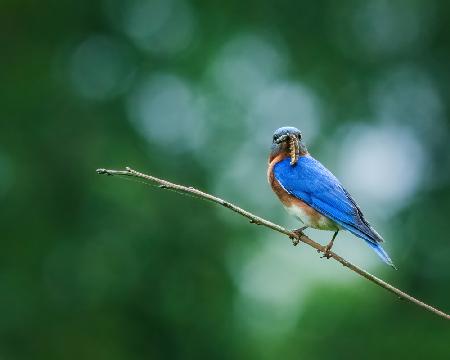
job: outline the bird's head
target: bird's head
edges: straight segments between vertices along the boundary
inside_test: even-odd
[[[270,161],[278,155],[283,153],[291,157],[291,165],[295,165],[300,155],[305,155],[308,153],[305,145],[302,140],[302,134],[297,128],[293,127],[283,127],[276,130],[274,134],[271,148]]]

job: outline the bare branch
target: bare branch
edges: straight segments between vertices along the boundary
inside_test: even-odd
[[[297,240],[309,245],[319,252],[325,253],[325,247],[314,241],[302,233],[299,235],[278,225],[255,215],[237,206],[222,199],[201,191],[192,187],[188,187],[172,183],[162,179],[136,171],[126,166],[126,170],[117,170],[97,169],[97,174],[116,175],[122,175],[135,177],[145,179],[160,185],[160,188],[167,189],[189,194],[221,205],[249,219],[251,223],[264,226],[287,236],[291,239]],[[445,319],[450,320],[450,315],[427,304],[413,297],[389,284],[346,260],[330,250],[329,256],[351,270],[370,281],[398,296],[399,298],[404,299],[425,309]]]

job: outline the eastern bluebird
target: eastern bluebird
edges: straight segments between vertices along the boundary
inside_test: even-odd
[[[334,231],[334,235],[325,249],[325,256],[329,257],[329,252],[337,235],[340,230],[347,230],[365,241],[385,263],[395,268],[389,256],[380,245],[384,240],[366,220],[360,208],[334,175],[319,162],[310,155],[302,139],[302,133],[294,127],[282,127],[275,131],[272,143],[267,176],[270,185],[288,212],[302,222],[304,226],[295,232],[300,232],[309,227],[324,230]]]

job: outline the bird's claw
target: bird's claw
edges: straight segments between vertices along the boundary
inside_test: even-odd
[[[294,237],[291,236],[290,238],[293,244],[293,246],[297,246],[299,243],[300,242],[298,238]]]
[[[291,239],[294,246],[296,246],[298,245],[300,241],[300,237],[304,235],[303,230],[304,230],[308,227],[303,227],[301,228],[292,230],[292,234],[293,232],[296,236],[297,237],[291,236],[290,235],[290,239]]]
[[[329,246],[325,246],[322,251],[323,251],[323,256],[322,254],[321,258],[325,258],[328,259],[332,257],[330,249],[331,249],[331,245],[329,248]]]

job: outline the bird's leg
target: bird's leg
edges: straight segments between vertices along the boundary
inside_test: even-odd
[[[307,226],[300,227],[302,228],[292,230],[293,233],[297,235],[298,238],[295,237],[290,237],[292,241],[294,246],[298,245],[299,241],[299,237],[303,235],[303,230],[307,229],[309,227]]]
[[[338,229],[334,234],[330,242],[326,246],[324,250],[324,253],[322,257],[324,257],[328,259],[331,257],[330,252],[331,249],[333,245],[335,239],[339,231]]]

